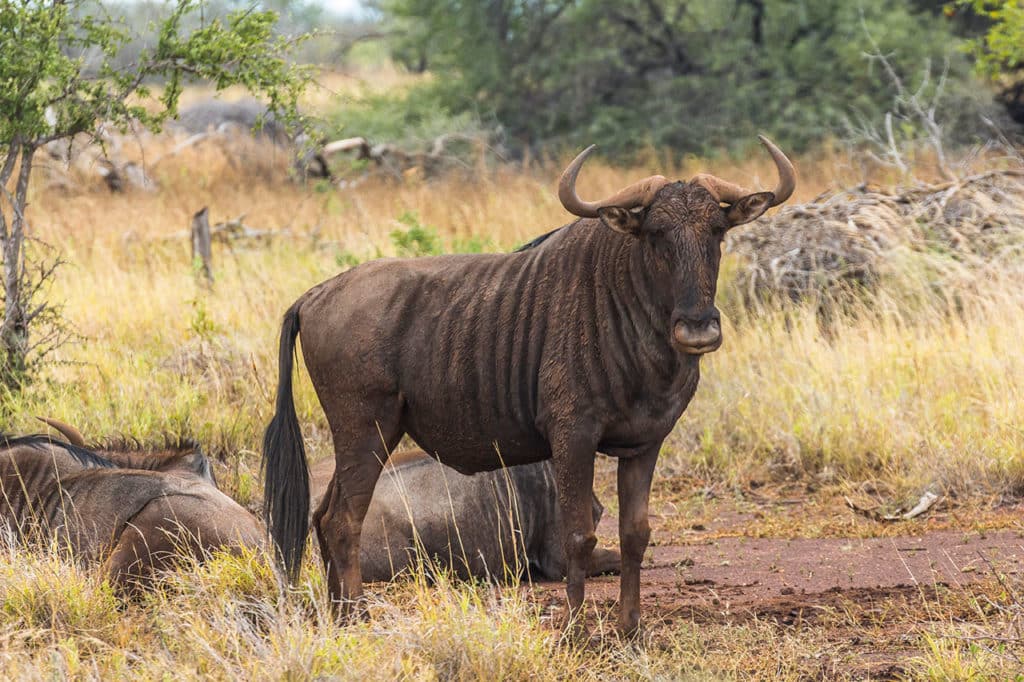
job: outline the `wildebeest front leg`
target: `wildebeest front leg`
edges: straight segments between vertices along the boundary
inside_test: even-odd
[[[621,459],[618,464],[617,486],[620,511],[619,528],[622,563],[620,583],[620,605],[619,626],[624,633],[631,634],[637,631],[640,615],[640,567],[650,536],[648,513],[649,494],[654,470],[660,448],[660,444],[634,457]]]
[[[568,624],[572,627],[579,626],[585,591],[585,579],[593,551],[597,541],[592,510],[594,460],[596,443],[570,434],[560,434],[551,441],[560,509],[564,525],[564,543],[567,567]]]

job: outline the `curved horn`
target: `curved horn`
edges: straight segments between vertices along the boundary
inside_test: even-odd
[[[71,445],[78,447],[86,447],[86,442],[84,436],[74,427],[61,421],[55,419],[37,416],[36,418],[54,429],[63,435]]]
[[[744,197],[754,193],[753,191],[710,174],[705,173],[701,173],[694,176],[692,182],[702,185],[712,196],[718,203],[732,204]]]
[[[779,182],[773,191],[774,198],[769,207],[778,206],[787,200],[792,194],[795,188],[796,180],[796,173],[793,165],[783,152],[765,136],[759,135],[759,139],[772,157],[775,163],[779,177]],[[754,193],[753,191],[722,179],[710,174],[698,174],[692,180],[702,185],[720,202],[731,204],[746,196]]]
[[[778,206],[788,200],[793,193],[796,183],[796,174],[794,166],[784,153],[764,135],[759,135],[758,138],[774,160],[779,177],[779,182],[772,192],[775,197],[770,207]]]
[[[627,186],[610,197],[594,202],[585,202],[576,195],[575,185],[578,174],[584,162],[597,146],[591,145],[577,156],[562,173],[559,183],[558,195],[564,209],[577,216],[587,218],[598,217],[598,209],[613,206],[627,209],[650,205],[655,195],[668,181],[664,176],[655,175]]]

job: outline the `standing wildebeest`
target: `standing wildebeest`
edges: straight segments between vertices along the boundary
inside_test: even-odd
[[[781,178],[773,192],[753,192],[704,173],[687,184],[653,175],[600,202],[583,202],[574,191],[577,174],[592,147],[580,154],[560,177],[559,197],[566,210],[582,218],[513,254],[458,255],[408,260],[379,260],[354,268],[309,290],[285,313],[281,335],[276,413],[267,428],[263,450],[266,481],[265,515],[286,568],[293,577],[298,572],[307,528],[309,493],[304,449],[292,397],[293,349],[301,328],[303,357],[332,432],[337,471],[313,519],[327,564],[329,592],[346,607],[363,594],[359,560],[361,526],[384,461],[405,432],[437,459],[465,474],[552,458],[565,530],[570,623],[583,605],[585,567],[596,542],[590,505],[595,450],[617,457],[622,564],[619,625],[633,632],[639,623],[639,567],[649,539],[648,496],[658,451],[697,389],[700,356],[721,346],[720,315],[714,304],[722,241],[729,228],[755,219],[790,196],[796,183],[792,163],[763,136]]]
[[[420,450],[391,455],[375,488],[362,528],[360,555],[362,579],[371,582],[391,580],[404,570],[416,565],[418,549],[436,567],[453,570],[460,578],[518,578],[529,569],[529,576],[558,580],[565,577],[567,565],[564,549],[561,516],[555,493],[554,472],[550,460],[467,476],[446,468]],[[329,487],[335,462],[328,458],[310,468],[311,497],[316,507]],[[587,575],[599,575],[617,571],[621,562],[618,552],[596,548]],[[596,497],[591,498],[594,524],[598,523],[604,511]]]
[[[41,436],[11,438],[0,436],[0,526],[7,526],[18,538],[46,542],[54,539],[80,561],[105,559],[103,573],[115,587],[123,590],[148,579],[154,571],[171,566],[183,556],[202,557],[205,553],[220,548],[260,547],[264,535],[255,517],[210,484],[202,474],[187,474],[190,458],[169,453],[161,457],[129,452],[114,453],[121,461],[148,464],[167,471],[126,469],[94,451]]]

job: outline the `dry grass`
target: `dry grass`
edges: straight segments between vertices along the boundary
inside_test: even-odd
[[[291,593],[283,594],[262,556],[218,556],[203,566],[189,566],[169,575],[158,588],[133,604],[118,604],[106,586],[55,553],[32,553],[10,548],[0,559],[0,590],[4,595],[0,633],[0,674],[6,679],[63,677],[81,679],[143,678],[392,680],[397,679],[561,679],[585,671],[582,653],[559,645],[557,632],[539,625],[539,610],[524,600],[517,591],[445,584],[429,588],[423,580],[391,588],[372,603],[373,623],[345,626],[334,622],[316,572]]]
[[[240,472],[233,485],[251,495],[256,448],[276,381],[276,340],[281,312],[306,288],[338,272],[346,262],[395,253],[390,232],[407,228],[395,219],[407,213],[436,230],[447,244],[477,236],[498,251],[508,249],[567,221],[551,190],[553,167],[501,168],[471,183],[460,177],[400,184],[369,182],[347,191],[292,184],[287,179],[284,153],[264,149],[254,174],[218,143],[198,146],[159,164],[154,170],[160,191],[111,195],[98,186],[67,193],[42,190],[42,176],[29,211],[37,237],[60,248],[70,261],[53,288],[83,340],[63,353],[47,382],[6,403],[9,430],[31,430],[34,414],[46,414],[75,423],[88,434],[122,433],[146,440],[165,432],[197,437]],[[1014,350],[1024,330],[1019,269],[946,267],[896,248],[877,295],[851,303],[823,332],[816,302],[747,307],[735,282],[746,271],[737,257],[725,259],[719,301],[726,317],[725,346],[706,359],[701,389],[668,443],[663,465],[669,472],[689,468],[738,481],[755,474],[887,479],[903,491],[934,485],[962,494],[978,489],[1018,490],[1023,486],[1024,402],[1016,377],[1024,376],[1024,360]],[[268,245],[216,246],[216,285],[209,293],[195,284],[184,233],[193,212],[210,205],[213,222],[244,214],[252,227],[289,231]],[[629,169],[589,166],[580,192],[597,196],[657,167],[653,165]],[[325,451],[323,415],[301,371],[297,399],[307,435],[317,455]],[[750,175],[770,176],[770,163],[717,173],[750,182]],[[823,187],[804,182],[801,198],[811,198]],[[779,218],[768,230],[784,234],[787,225]]]
[[[568,221],[552,192],[557,164],[499,168],[470,183],[463,177],[397,184],[373,181],[347,190],[288,183],[284,153],[250,149],[241,161],[236,149],[210,142],[186,151],[152,168],[160,190],[112,195],[84,173],[70,190],[47,189],[45,173],[37,176],[29,216],[35,236],[61,250],[69,261],[52,288],[82,340],[62,350],[59,364],[21,396],[0,396],[3,429],[18,433],[36,430],[34,415],[43,413],[75,424],[91,438],[120,433],[150,442],[167,434],[196,437],[221,460],[218,478],[245,504],[259,495],[257,445],[271,409],[279,317],[296,296],[353,260],[395,253],[390,235],[403,213],[436,230],[447,244],[480,236],[495,250],[506,250]],[[206,567],[181,571],[143,604],[116,605],[107,588],[62,558],[8,549],[0,559],[0,675],[13,678],[209,677],[218,678],[487,679],[732,678],[790,679],[851,676],[842,656],[818,660],[837,645],[823,629],[793,630],[758,621],[746,625],[660,624],[644,646],[623,646],[610,640],[597,652],[561,646],[543,611],[514,590],[418,581],[377,589],[373,624],[342,628],[326,617],[320,571],[309,564],[296,594],[284,596],[261,560],[223,558]],[[824,330],[815,302],[748,307],[735,282],[744,264],[734,256],[726,258],[719,289],[726,333],[724,348],[706,359],[699,393],[665,447],[660,475],[695,472],[712,480],[741,484],[753,477],[837,482],[882,481],[896,497],[931,486],[962,497],[1024,490],[1024,358],[1018,350],[1024,331],[1024,295],[1019,272],[988,269],[981,277],[942,279],[948,273],[898,250],[876,295],[850,303]],[[210,206],[213,222],[244,214],[251,227],[289,231],[267,244],[215,246],[216,285],[209,291],[196,285],[186,241],[177,237],[200,207]],[[966,670],[998,677],[1010,667],[956,638],[953,616],[914,634],[915,674],[942,679]],[[853,175],[837,156],[825,154],[799,162],[803,178],[797,200],[807,201]],[[587,166],[580,194],[597,195],[665,167],[654,155],[635,169]],[[296,393],[300,418],[314,458],[328,452],[324,417],[301,369]],[[771,165],[756,157],[740,166],[712,163],[710,170],[752,185],[772,185]],[[942,281],[955,288],[955,307],[929,293]],[[141,139],[146,154],[158,154],[167,141]],[[700,164],[690,161],[671,172],[686,178]]]
[[[1012,679],[1021,658],[1020,607],[1004,584],[992,583],[960,591],[941,589],[863,603],[843,602],[818,609],[787,626],[768,616],[735,622],[687,618],[652,620],[642,640],[622,643],[601,624],[601,641],[581,647],[563,643],[542,608],[516,589],[440,581],[429,586],[421,574],[409,581],[370,588],[372,622],[340,626],[330,615],[319,572],[307,570],[305,579],[289,592],[283,592],[262,556],[216,556],[203,566],[188,566],[166,576],[155,590],[133,603],[118,603],[106,585],[55,552],[29,552],[6,546],[0,557],[0,675],[7,679],[140,679],[541,680],[676,679],[719,680],[889,679],[901,671],[913,679]]]

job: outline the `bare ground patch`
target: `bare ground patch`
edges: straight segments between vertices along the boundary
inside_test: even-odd
[[[837,536],[851,512],[807,498],[789,498],[782,515],[719,499],[697,522],[686,524],[672,514],[652,514],[653,537],[642,576],[642,601],[648,647],[677,648],[681,638],[700,648],[709,673],[760,679],[894,679],[925,674],[935,642],[959,645],[967,652],[980,645],[1019,655],[994,640],[1007,626],[1003,607],[1014,599],[1006,588],[1020,583],[1024,567],[1024,534],[1020,529],[1020,507],[950,511],[916,523],[884,524],[864,519],[858,535]],[[609,576],[587,580],[587,597],[596,629],[608,636],[615,621],[619,578]],[[564,607],[564,591],[561,583],[539,583],[529,589],[557,623]],[[605,518],[599,528],[600,545],[614,544],[616,519]],[[816,537],[792,536],[803,521]],[[770,527],[784,536],[764,537]]]

